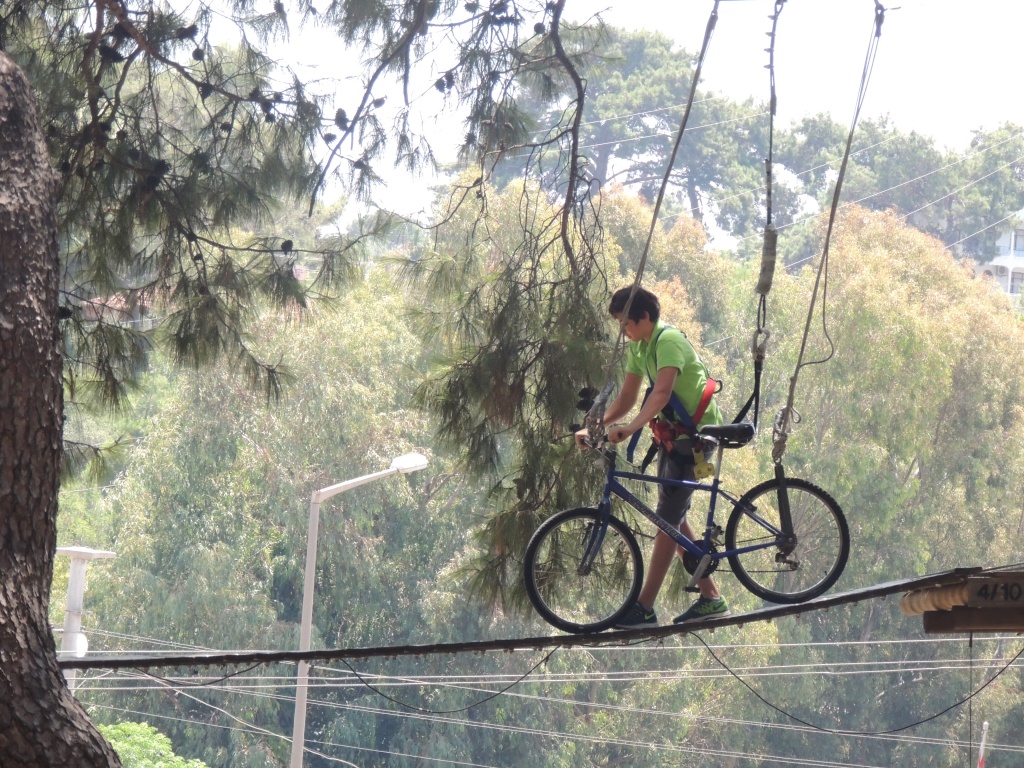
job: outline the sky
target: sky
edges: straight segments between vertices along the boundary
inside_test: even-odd
[[[1024,60],[1024,0],[889,0],[875,64],[860,120],[887,116],[897,129],[929,135],[939,147],[962,152],[968,148],[974,129],[992,130],[1010,121],[1024,127],[1024,99],[1018,96]],[[875,0],[785,0],[778,26],[776,52],[777,125],[783,129],[803,116],[825,112],[844,126],[851,122],[869,40],[874,32]],[[768,102],[767,46],[775,0],[720,0],[718,21],[703,71],[700,88],[740,100],[751,97],[763,103]],[[606,22],[621,28],[660,31],[693,55],[699,51],[714,0],[567,0],[565,18],[580,22],[599,13]],[[287,48],[316,75],[340,78],[339,103],[357,99],[363,77],[356,52],[340,50],[334,37],[306,32],[293,35]],[[461,122],[452,115],[432,86],[437,72],[415,72],[422,81],[411,88],[412,108],[433,138],[461,135]],[[378,192],[378,202],[411,214],[429,207],[431,179],[410,179],[389,169],[376,169],[389,179],[401,179]],[[454,159],[454,149],[446,150],[443,139],[434,145],[442,162]],[[393,90],[388,106],[400,106],[401,94]]]
[[[1008,121],[1024,126],[1024,100],[1019,95],[1024,59],[1024,1],[1015,0],[889,0],[875,65],[861,119],[888,115],[896,128],[931,136],[940,147],[965,151],[975,129],[991,130]],[[843,125],[850,123],[869,41],[874,29],[874,0],[786,0],[778,22],[776,53],[777,120],[782,128],[804,115],[826,112]],[[739,99],[751,96],[766,103],[768,95],[767,52],[774,0],[721,0],[718,20],[703,71],[701,87]],[[700,49],[713,0],[568,0],[566,15],[578,21],[599,11],[606,22],[622,28],[658,30],[695,55]]]

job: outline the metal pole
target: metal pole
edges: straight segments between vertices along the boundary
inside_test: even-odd
[[[311,498],[309,513],[303,599],[300,628],[300,651],[310,650],[312,620],[312,607],[318,534],[320,504],[317,491]],[[309,663],[300,660],[298,667],[291,756],[290,761],[290,768],[301,768],[304,746],[307,693]]]
[[[300,651],[310,651],[312,625],[312,612],[314,591],[320,504],[333,496],[356,487],[396,474],[417,471],[427,466],[427,459],[419,454],[406,454],[393,460],[389,469],[336,484],[313,492],[310,501],[303,597],[300,628]],[[298,665],[291,754],[288,768],[302,768],[304,745],[309,664],[301,660]]]

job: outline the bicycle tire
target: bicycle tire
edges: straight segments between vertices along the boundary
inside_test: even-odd
[[[848,524],[838,503],[825,491],[809,482],[789,477],[785,481],[797,543],[794,552],[781,563],[776,556],[781,556],[778,546],[727,556],[734,574],[748,591],[770,602],[785,604],[800,603],[821,595],[835,583],[843,572],[849,556],[850,538]],[[753,507],[757,515],[777,528],[781,528],[778,510],[779,480],[771,479],[752,488],[741,498],[729,518],[726,531],[726,548],[732,550],[774,537],[745,511]]]
[[[596,508],[578,508],[558,512],[538,527],[527,546],[524,558],[524,577],[527,594],[534,607],[543,619],[560,630],[576,634],[601,631],[612,627],[636,601],[642,585],[644,569],[640,548],[632,531],[619,518],[611,517],[599,551],[588,574],[579,574],[577,568],[582,559],[594,527],[600,524],[600,514]]]

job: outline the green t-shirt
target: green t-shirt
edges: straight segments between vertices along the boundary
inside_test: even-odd
[[[708,377],[706,368],[683,333],[676,328],[668,327],[659,319],[652,333],[651,341],[629,342],[626,366],[626,371],[638,375],[650,384],[656,379],[658,369],[674,367],[679,371],[674,386],[674,392],[691,415],[695,412],[701,400]],[[717,398],[713,397],[697,427],[722,424],[724,420],[717,403]]]

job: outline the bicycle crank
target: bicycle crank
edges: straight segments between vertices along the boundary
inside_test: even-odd
[[[683,555],[683,565],[688,574],[692,576],[696,573],[701,561],[702,557],[698,557],[687,551]],[[707,564],[702,577],[708,576],[715,572],[719,566],[720,560],[716,558],[710,560]],[[711,544],[707,554],[715,554],[718,550],[714,544]]]

